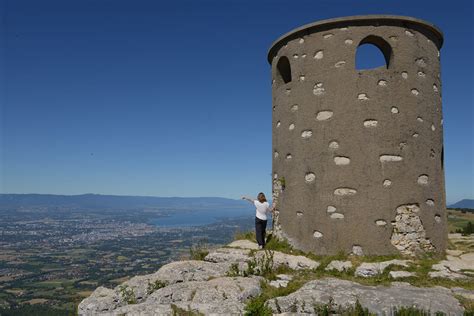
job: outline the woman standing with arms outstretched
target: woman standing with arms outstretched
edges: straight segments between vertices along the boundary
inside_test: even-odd
[[[255,226],[257,243],[258,243],[259,249],[263,249],[265,246],[267,218],[267,213],[272,212],[273,208],[269,204],[266,199],[264,193],[260,192],[258,195],[256,200],[251,198],[246,197],[242,197],[242,199],[246,200],[252,203],[256,208]]]

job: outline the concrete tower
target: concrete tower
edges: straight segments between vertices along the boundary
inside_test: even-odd
[[[277,206],[274,228],[275,236],[287,239],[295,248],[320,254],[334,254],[340,251],[371,255],[400,253],[410,255],[427,252],[444,253],[447,233],[443,160],[443,137],[440,72],[440,50],[443,39],[441,31],[430,23],[408,17],[377,15],[370,15],[325,20],[300,27],[279,38],[269,50],[268,60],[272,68],[273,122],[273,193]],[[374,44],[385,57],[386,66],[360,71],[355,68],[356,50],[363,44]]]

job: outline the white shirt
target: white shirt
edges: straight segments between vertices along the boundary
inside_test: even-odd
[[[256,217],[262,220],[267,220],[266,212],[271,212],[270,206],[268,202],[264,202],[262,203],[257,200],[254,200],[254,204],[256,208]]]

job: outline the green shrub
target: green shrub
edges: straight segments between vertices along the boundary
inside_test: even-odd
[[[245,315],[248,316],[271,316],[273,313],[272,309],[265,305],[265,298],[262,296],[257,296],[257,297],[250,299],[244,309],[245,311]]]
[[[190,251],[190,256],[191,260],[204,260],[204,259],[209,253],[209,251],[208,251],[205,243],[201,241],[196,244],[192,245],[189,251]]]
[[[155,280],[157,281],[150,283],[148,280],[147,293],[148,295],[152,294],[152,293],[161,288],[165,287],[167,284],[167,283],[160,280]]]
[[[122,298],[127,304],[136,304],[137,302],[137,300],[134,292],[132,288],[128,287],[128,285],[122,285],[119,287],[119,291]]]

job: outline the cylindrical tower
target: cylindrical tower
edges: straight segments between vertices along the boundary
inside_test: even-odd
[[[340,251],[371,255],[400,253],[410,255],[426,252],[444,253],[447,234],[443,161],[443,133],[441,103],[440,54],[443,38],[441,31],[431,24],[414,18],[397,16],[370,15],[325,20],[303,26],[284,35],[273,44],[267,56],[272,67],[273,125],[273,194],[277,204],[274,232],[278,237],[285,238],[296,248],[318,254],[334,254]],[[361,44],[372,44],[379,48],[385,59],[386,66],[360,71],[355,68],[356,51]]]

